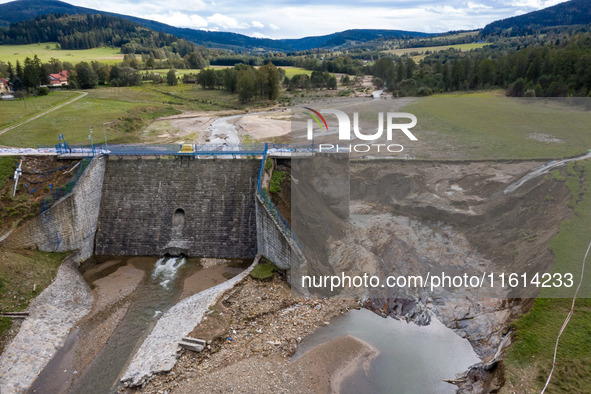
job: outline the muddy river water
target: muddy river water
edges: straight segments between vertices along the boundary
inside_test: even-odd
[[[368,372],[361,368],[344,380],[341,386],[343,394],[364,393],[454,393],[457,388],[441,379],[454,379],[457,374],[463,372],[470,366],[480,361],[467,340],[460,337],[432,316],[431,324],[427,326],[420,326],[391,318],[383,318],[370,311],[363,309],[352,311],[331,321],[330,325],[321,328],[302,342],[292,359],[296,360],[312,348],[320,344],[344,335],[351,335],[363,340],[378,349],[380,353],[372,362]]]

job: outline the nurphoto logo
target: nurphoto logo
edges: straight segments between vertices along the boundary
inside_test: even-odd
[[[314,121],[318,126],[321,134],[324,133],[329,134],[329,129],[328,124],[323,114],[335,115],[338,122],[338,137],[339,141],[352,141],[352,132],[355,138],[364,141],[371,141],[375,142],[381,139],[384,134],[384,112],[378,112],[378,126],[374,133],[362,132],[359,125],[359,112],[353,112],[353,123],[348,114],[340,110],[332,109],[325,109],[317,111],[309,107],[303,107],[310,112],[303,112],[310,117],[307,123],[307,140],[314,140]],[[387,112],[385,116],[386,118],[386,141],[391,142],[400,131],[411,141],[418,141],[417,137],[409,130],[418,124],[416,116],[410,113],[400,112]],[[322,143],[318,145],[320,151],[357,152],[368,152],[374,148],[377,152],[386,151],[394,153],[403,151],[404,147],[402,145],[394,143],[352,144],[334,144]],[[397,122],[402,119],[410,120],[411,122],[399,123]]]

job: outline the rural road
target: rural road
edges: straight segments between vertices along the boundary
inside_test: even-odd
[[[27,123],[37,119],[49,113],[61,108],[74,102],[84,97],[89,94],[86,92],[81,92],[80,96],[74,98],[64,103],[58,105],[47,110],[28,119],[24,121],[0,130],[0,135],[1,135],[11,130],[21,126]]]

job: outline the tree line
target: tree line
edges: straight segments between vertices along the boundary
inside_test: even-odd
[[[507,94],[515,96],[588,96],[591,92],[591,33],[581,33],[525,47],[509,48],[499,48],[492,45],[468,52],[461,52],[454,49],[430,54],[417,63],[410,57],[384,57],[377,60],[371,68],[375,86],[383,87],[399,96],[418,96],[449,91],[501,88],[507,89]]]
[[[202,70],[195,76],[195,82],[201,85],[205,89],[224,89],[229,92],[238,94],[240,101],[244,103],[256,98],[271,100],[275,100],[279,97],[280,87],[280,83],[284,75],[284,71],[279,69],[272,63],[256,68],[250,65],[240,63],[231,68],[216,70],[210,68]]]

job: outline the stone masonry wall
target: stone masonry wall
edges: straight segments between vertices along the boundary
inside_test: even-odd
[[[255,195],[260,160],[198,159],[171,159],[109,159],[106,167],[96,240],[95,255],[161,255],[167,253],[176,254],[181,253],[193,257],[254,258],[257,250]]]
[[[89,165],[71,193],[59,201],[48,210],[15,230],[0,243],[1,247],[16,248],[31,248],[49,252],[79,251],[75,258],[79,262],[88,258],[93,254],[94,240],[101,198],[102,185],[106,158],[95,158]]]
[[[278,267],[282,269],[290,269],[295,261],[299,261],[299,256],[296,251],[292,250],[293,246],[281,229],[281,227],[274,219],[269,211],[259,198],[256,198],[258,244],[258,253],[264,256],[271,261]]]

